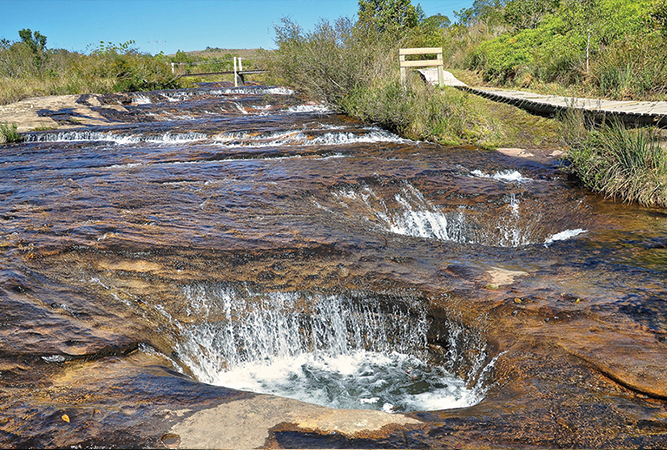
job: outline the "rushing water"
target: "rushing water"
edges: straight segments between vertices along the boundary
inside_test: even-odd
[[[292,293],[274,293],[259,295],[218,286],[212,287],[198,285],[185,287],[184,293],[189,315],[206,318],[215,313],[223,312],[220,320],[188,325],[179,324],[180,334],[178,354],[199,380],[213,384],[258,392],[275,394],[339,408],[381,408],[388,412],[439,409],[468,406],[480,400],[482,389],[468,389],[464,381],[447,370],[440,361],[429,361],[427,333],[429,325],[424,308],[418,304],[404,305],[397,302],[384,306],[376,299],[351,299],[340,296],[327,296]],[[486,359],[485,348],[478,348],[480,363]]]
[[[355,122],[320,105],[303,104],[288,89],[256,87],[238,89],[215,87],[134,95],[120,126],[30,133],[26,142],[3,152],[0,164],[4,248],[9,259],[49,278],[107,299],[110,311],[157,332],[144,336],[182,372],[204,383],[280,395],[339,408],[374,408],[391,412],[459,408],[482,400],[495,359],[479,331],[466,328],[436,299],[472,296],[470,283],[485,286],[484,273],[497,268],[543,274],[549,281],[535,282],[529,289],[584,295],[600,312],[614,302],[624,302],[633,320],[659,331],[667,326],[659,295],[652,296],[616,277],[604,264],[658,286],[663,282],[665,215],[644,208],[628,214],[581,191],[552,166],[470,148],[449,148],[406,140],[376,127]],[[45,349],[44,362],[61,363],[70,357]],[[83,315],[63,301],[52,308],[77,318]],[[655,228],[645,227],[646,218],[654,219]],[[413,289],[434,293],[428,299]]]
[[[440,162],[439,148],[403,139],[379,128],[351,123],[319,105],[280,105],[280,98],[293,92],[279,88],[205,89],[134,96],[136,123],[120,127],[34,133],[27,136],[26,154],[44,153],[57,144],[61,157],[43,162],[42,172],[46,177],[37,189],[59,199],[56,208],[70,211],[75,221],[50,224],[55,233],[101,242],[129,234],[157,240],[206,242],[215,248],[229,233],[243,234],[246,239],[270,242],[313,240],[337,241],[357,238],[344,230],[324,224],[344,222],[362,234],[407,236],[427,241],[436,240],[465,246],[514,247],[542,246],[583,233],[585,224],[574,213],[581,199],[559,206],[557,221],[534,191],[544,189],[545,181],[512,168],[480,169],[477,154],[470,161]],[[194,281],[174,293],[184,313],[155,300],[152,311],[166,323],[173,340],[175,363],[201,382],[280,395],[340,408],[374,408],[389,411],[414,411],[469,406],[483,398],[485,370],[493,366],[482,339],[443,318],[438,326],[448,334],[439,338],[440,354],[431,352],[428,336],[432,320],[419,302],[396,298],[389,304],[374,297],[321,292],[275,290],[264,293],[225,284],[207,285]],[[477,200],[476,196],[421,187],[431,171],[439,171],[450,179],[493,189],[493,193]],[[27,181],[38,163],[32,158],[24,173],[19,162],[11,163],[13,174]],[[126,187],[139,181],[142,186],[140,198],[129,199]],[[115,216],[135,216],[142,211],[129,229],[116,221]],[[473,359],[463,363],[458,354],[475,348]],[[160,199],[165,195],[181,203],[166,207]],[[302,190],[290,199],[290,184]],[[91,183],[101,185],[91,197]],[[95,276],[93,284],[107,285]]]

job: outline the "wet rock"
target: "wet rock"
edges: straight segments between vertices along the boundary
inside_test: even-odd
[[[9,447],[205,447],[498,447],[659,448],[667,446],[665,374],[664,251],[665,217],[661,213],[605,201],[582,192],[554,169],[553,157],[536,149],[532,158],[410,142],[336,114],[290,111],[300,100],[281,91],[226,91],[224,85],[197,89],[147,93],[140,99],[128,94],[57,99],[41,104],[27,102],[0,112],[25,117],[24,127],[53,125],[52,116],[62,112],[97,124],[68,134],[40,130],[6,154],[0,178],[3,270],[0,274],[0,444]],[[484,379],[485,398],[473,407],[402,415],[365,411],[337,411],[284,399],[249,394],[196,381],[178,344],[183,327],[223,321],[226,312],[211,303],[188,304],[184,292],[193,286],[269,295],[303,293],[302,300],[340,295],[377,299],[386,310],[415,302],[425,309],[427,344],[432,360],[445,361],[472,386]],[[588,230],[566,240],[552,239],[558,232]],[[37,118],[34,108],[50,110],[49,117]]]

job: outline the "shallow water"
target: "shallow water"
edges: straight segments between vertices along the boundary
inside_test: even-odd
[[[457,317],[475,316],[473,309],[451,307],[494,291],[490,270],[520,271],[521,288],[508,288],[507,297],[543,302],[555,312],[544,320],[562,320],[557,311],[565,304],[623,327],[642,326],[663,343],[666,335],[667,215],[663,211],[613,203],[582,190],[558,170],[558,161],[531,161],[473,148],[444,148],[430,143],[410,141],[332,112],[321,105],[303,104],[289,89],[257,87],[234,89],[211,86],[190,90],[137,94],[124,115],[125,125],[81,130],[33,132],[23,144],[0,147],[0,212],[7,290],[19,295],[29,289],[47,299],[69,289],[94,303],[73,298],[36,302],[63,323],[61,330],[43,331],[44,323],[25,323],[30,332],[46,336],[15,354],[30,352],[53,365],[98,352],[95,341],[122,342],[125,335],[169,361],[167,365],[204,383],[279,394],[335,407],[414,411],[469,406],[483,399],[497,350],[488,347],[480,330],[468,329]],[[16,348],[15,336],[2,334],[4,349]],[[16,314],[27,314],[33,303],[17,303]]]

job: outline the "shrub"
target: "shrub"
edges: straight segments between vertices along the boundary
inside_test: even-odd
[[[373,27],[360,25],[356,27],[348,18],[341,18],[333,25],[324,19],[320,21],[312,32],[304,32],[295,22],[283,17],[281,25],[276,27],[278,49],[269,55],[268,64],[271,71],[277,76],[302,91],[305,95],[322,100],[333,106],[339,107],[343,99],[362,85],[371,84],[374,80],[383,76],[397,65],[397,48],[393,40],[387,38]]]
[[[648,36],[631,36],[616,42],[604,51],[591,68],[590,83],[600,93],[619,98],[664,98],[667,93],[667,61],[664,56],[667,52],[667,37],[657,33]]]
[[[647,206],[667,206],[667,156],[666,149],[662,147],[658,129],[630,129],[618,121],[593,127],[589,131],[580,125],[575,125],[567,135],[566,140],[570,146],[567,154],[571,164],[566,170],[577,176],[585,186],[608,197],[630,202],[634,201]],[[574,120],[583,123],[581,119]]]
[[[22,135],[17,132],[17,125],[13,124],[9,125],[4,123],[0,123],[0,143],[8,143],[19,142],[23,140]]]

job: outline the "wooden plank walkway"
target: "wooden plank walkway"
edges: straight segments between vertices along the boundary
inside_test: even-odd
[[[481,88],[471,87],[460,81],[448,71],[444,71],[443,85],[452,86],[495,101],[511,104],[534,113],[545,115],[554,115],[569,109],[579,110],[596,118],[615,117],[624,122],[645,125],[667,127],[667,101],[620,101],[566,97],[562,96],[537,94],[523,91],[493,88]],[[437,84],[437,73],[433,70],[428,68],[419,70],[428,83]]]

